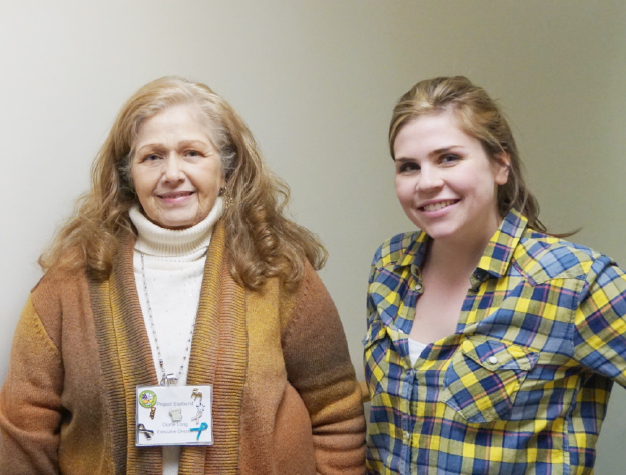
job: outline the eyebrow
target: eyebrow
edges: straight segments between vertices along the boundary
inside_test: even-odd
[[[211,145],[213,144],[209,141],[210,142],[205,142],[198,140],[186,140],[179,142],[179,148],[183,148],[191,146],[200,147],[206,147]]]
[[[203,149],[207,148],[210,143],[206,143],[202,141],[198,140],[183,140],[177,144],[177,149],[185,148],[190,147],[202,148]],[[158,151],[162,151],[167,148],[161,143],[150,143],[140,146],[142,147],[138,148],[136,153],[140,153],[145,149]]]
[[[451,150],[463,146],[457,145],[451,145],[449,146],[436,149],[428,153],[429,158],[430,157],[435,156],[451,151]],[[404,157],[396,157],[394,161],[404,162],[416,160],[414,158]]]

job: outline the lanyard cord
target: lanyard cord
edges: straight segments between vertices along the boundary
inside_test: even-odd
[[[144,293],[147,305],[148,316],[155,343],[159,365],[162,372],[161,378],[159,384],[163,386],[172,385],[176,385],[183,373],[185,364],[190,354],[191,344],[196,320],[194,316],[187,342],[187,345],[184,351],[183,357],[177,376],[172,373],[167,373],[165,369],[156,330],[148,293],[147,282],[145,271],[144,256],[144,252],[138,251],[140,255],[142,276],[143,280]]]

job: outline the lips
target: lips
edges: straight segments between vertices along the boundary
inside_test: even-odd
[[[170,192],[155,194],[160,199],[165,203],[173,205],[181,204],[186,202],[194,193],[193,191],[174,191]]]
[[[421,211],[431,212],[440,210],[456,203],[460,201],[458,198],[453,200],[446,200],[429,203],[425,205],[417,208]]]
[[[194,193],[191,191],[178,191],[176,192],[171,192],[159,194],[157,194],[158,197],[166,199],[173,199],[185,196],[188,196]]]

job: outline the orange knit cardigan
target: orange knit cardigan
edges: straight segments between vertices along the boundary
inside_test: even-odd
[[[341,322],[330,296],[311,266],[297,289],[289,290],[274,278],[260,291],[249,291],[236,284],[230,276],[224,250],[224,226],[217,225],[209,247],[190,358],[188,385],[214,384],[213,417],[214,445],[209,447],[182,447],[179,474],[303,475],[314,474],[364,474],[364,422],[360,390],[355,379]],[[0,394],[0,474],[162,474],[161,447],[135,447],[135,386],[158,384],[133,275],[133,236],[123,237],[110,278],[102,283],[89,280],[83,273],[70,273],[55,268],[45,275],[29,297],[15,333],[8,375]]]

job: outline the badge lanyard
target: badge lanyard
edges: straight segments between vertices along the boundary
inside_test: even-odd
[[[140,252],[142,274],[149,321],[155,343],[160,368],[162,373],[159,386],[137,386],[136,391],[136,446],[173,445],[213,445],[211,408],[212,396],[212,386],[208,385],[194,387],[188,386],[176,386],[183,373],[190,351],[195,324],[195,318],[191,327],[182,361],[177,375],[166,372],[158,340],[148,293],[145,271],[144,254]]]
[[[177,375],[175,377],[174,373],[167,373],[164,367],[164,362],[162,357],[153,316],[148,292],[146,275],[145,273],[144,254],[140,252],[141,267],[144,291],[148,313],[148,317],[150,325],[156,348],[159,365],[162,373],[159,382],[160,386],[170,386],[175,385],[180,379],[183,373],[185,365],[190,354],[191,344],[195,326],[195,317],[192,323],[189,335],[186,343],[186,347],[183,353],[182,361]]]

